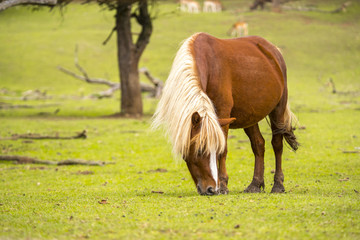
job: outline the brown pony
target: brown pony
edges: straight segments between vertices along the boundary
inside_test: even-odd
[[[291,123],[295,118],[290,109],[287,101],[288,97],[286,67],[283,57],[276,47],[261,37],[254,36],[231,39],[219,39],[204,33],[198,33],[185,40],[177,53],[170,73],[163,90],[163,94],[153,118],[153,127],[157,128],[161,125],[165,125],[166,131],[172,141],[174,153],[182,156],[186,163],[199,193],[203,195],[227,194],[228,175],[226,170],[227,140],[229,128],[243,128],[250,140],[252,149],[255,156],[255,166],[253,179],[250,185],[246,188],[245,192],[258,192],[265,188],[264,179],[264,139],[261,134],[258,125],[259,121],[269,115],[272,132],[272,145],[275,153],[276,167],[272,192],[280,193],[285,191],[283,184],[284,178],[281,165],[282,161],[283,136],[294,151],[298,146]]]

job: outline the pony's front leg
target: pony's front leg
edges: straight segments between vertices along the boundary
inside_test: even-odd
[[[225,149],[223,153],[219,155],[218,162],[219,169],[218,173],[219,181],[219,193],[222,194],[228,194],[229,191],[227,187],[228,183],[228,175],[226,170],[226,166],[227,146],[227,141],[229,126],[232,123],[237,119],[233,118],[222,118],[218,120],[221,126],[225,137],[226,143]]]
[[[220,155],[219,160],[219,193],[222,194],[228,194],[229,192],[227,185],[228,185],[228,175],[226,169],[226,162],[227,150],[227,146],[223,154]]]
[[[226,147],[224,151],[219,157],[219,193],[222,194],[228,194],[229,192],[227,185],[228,185],[228,179],[229,179],[226,168],[226,164],[227,148],[227,139],[229,127],[229,125],[225,125],[227,126],[222,126],[226,141]]]
[[[264,178],[264,159],[265,145],[265,141],[261,134],[260,130],[259,129],[258,124],[254,125],[254,126],[244,129],[251,142],[251,146],[254,154],[255,156],[255,163],[254,174],[253,179],[250,185],[246,188],[244,192],[255,193],[261,192],[261,188],[265,189]]]

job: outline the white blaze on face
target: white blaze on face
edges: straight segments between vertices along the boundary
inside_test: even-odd
[[[216,184],[216,188],[215,191],[219,190],[218,189],[218,175],[217,160],[216,151],[211,151],[210,158],[210,168],[212,176]]]

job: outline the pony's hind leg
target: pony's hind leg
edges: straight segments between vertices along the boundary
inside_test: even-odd
[[[251,146],[254,154],[255,156],[255,165],[253,179],[250,185],[246,188],[244,192],[256,193],[261,192],[261,188],[265,189],[264,178],[264,159],[265,145],[265,141],[260,131],[258,124],[257,124],[245,129],[244,129],[251,142]]]
[[[283,185],[284,180],[284,176],[282,170],[282,164],[283,142],[283,137],[291,148],[295,151],[297,150],[299,144],[296,139],[296,137],[293,132],[292,121],[292,119],[294,116],[290,109],[289,105],[287,103],[287,97],[285,94],[284,96],[277,106],[269,115],[271,124],[272,134],[272,144],[275,154],[276,166],[274,178],[274,183],[271,193],[282,193],[286,191]]]
[[[272,125],[273,133],[272,140],[271,142],[274,150],[276,163],[276,166],[274,178],[274,184],[271,192],[274,193],[281,193],[285,192],[285,189],[283,184],[284,180],[284,176],[282,170],[282,162],[283,142],[283,135],[279,133],[280,134],[274,134],[274,129],[276,129],[276,128],[273,123]]]
[[[281,101],[277,107],[269,114],[271,124],[272,134],[272,140],[271,142],[274,150],[276,165],[274,179],[274,183],[271,193],[282,193],[286,191],[283,184],[284,180],[284,176],[282,170],[282,164],[283,142],[283,138],[286,131],[286,127],[284,114],[286,110],[286,102]]]

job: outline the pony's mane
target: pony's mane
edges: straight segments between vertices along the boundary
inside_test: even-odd
[[[185,158],[189,155],[190,145],[194,144],[196,154],[199,150],[205,154],[209,154],[214,151],[218,154],[222,153],[225,149],[226,143],[225,137],[220,125],[212,102],[205,92],[202,90],[196,68],[196,64],[192,52],[193,43],[198,34],[194,34],[191,38],[186,39],[178,51],[175,58],[168,78],[165,84],[162,96],[160,100],[156,111],[153,117],[152,127],[156,129],[163,125],[173,145],[173,151],[176,155],[180,155]],[[200,133],[191,140],[192,118],[192,114],[198,112],[201,117],[201,124]]]

